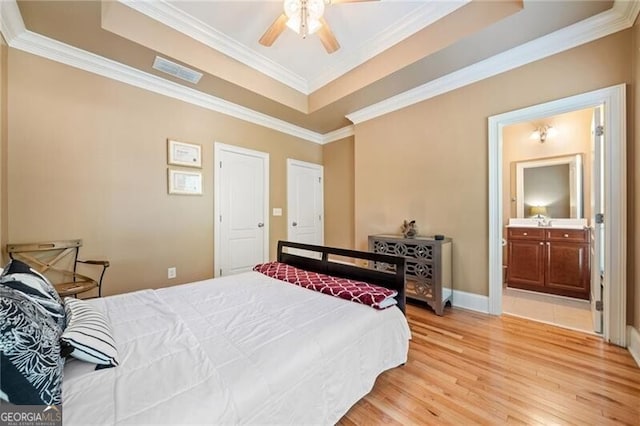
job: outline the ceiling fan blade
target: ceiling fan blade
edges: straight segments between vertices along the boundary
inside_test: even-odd
[[[261,44],[268,47],[272,45],[279,36],[285,29],[288,17],[283,13],[277,17],[271,25],[265,32],[260,39],[259,42]]]
[[[320,17],[321,27],[317,33],[325,49],[329,54],[333,53],[339,49],[340,45],[325,19]]]

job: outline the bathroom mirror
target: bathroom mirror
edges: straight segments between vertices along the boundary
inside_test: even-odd
[[[582,153],[574,155],[521,162],[516,163],[516,209],[518,218],[542,217],[557,218],[583,218],[584,213],[583,204],[583,162]]]

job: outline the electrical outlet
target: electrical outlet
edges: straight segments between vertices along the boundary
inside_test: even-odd
[[[171,279],[176,278],[177,273],[175,267],[169,267],[167,273],[168,279]]]

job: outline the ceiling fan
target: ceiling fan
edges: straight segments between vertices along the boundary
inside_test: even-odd
[[[336,3],[346,3],[372,1],[378,0],[284,0],[284,12],[275,19],[275,20],[260,38],[259,43],[267,47],[271,46],[284,30],[288,27],[305,38],[309,35],[317,33],[326,51],[330,54],[338,50],[340,46],[335,36],[323,16],[325,5]]]

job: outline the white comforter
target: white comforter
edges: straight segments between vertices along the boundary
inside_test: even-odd
[[[94,372],[93,365],[76,360],[68,361],[64,371],[63,392],[63,419],[65,424],[239,424],[332,424],[341,418],[352,405],[372,389],[375,379],[381,372],[406,362],[410,332],[406,321],[400,310],[394,307],[381,311],[281,282],[254,272],[157,290],[149,290],[98,299],[92,301],[110,318],[119,354],[120,366]]]

